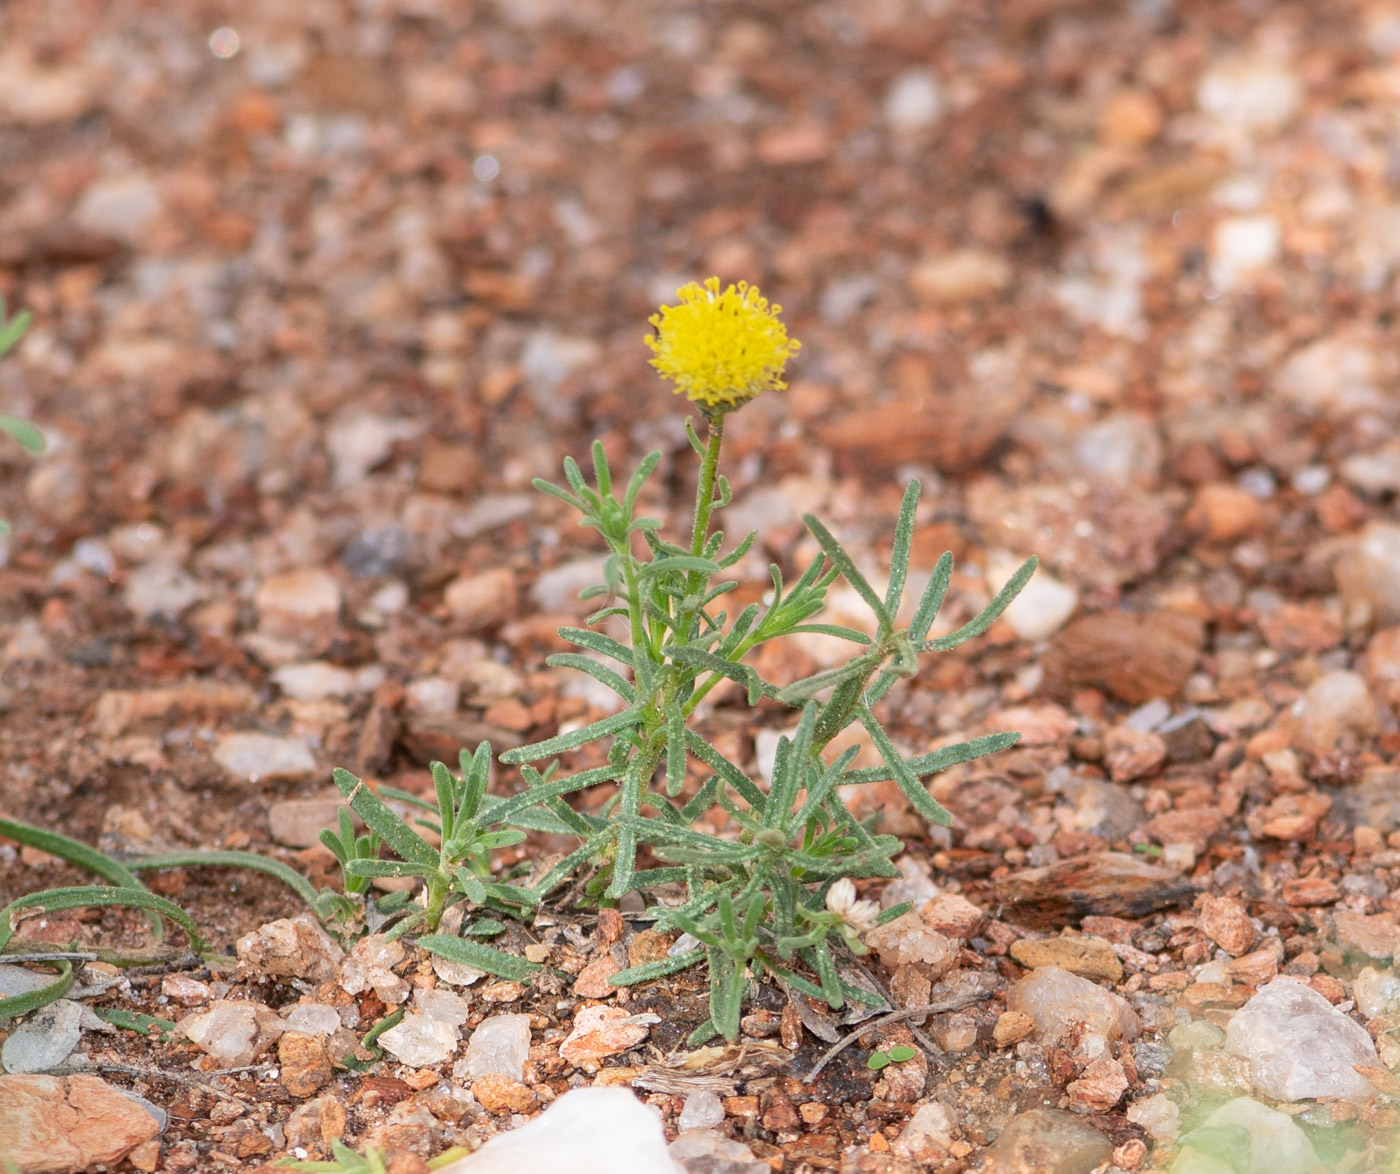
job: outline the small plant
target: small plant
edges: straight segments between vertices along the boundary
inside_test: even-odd
[[[919,488],[911,483],[897,518],[888,585],[878,593],[834,535],[814,516],[803,519],[823,552],[789,584],[774,564],[770,597],[731,616],[720,604],[740,584],[725,574],[753,547],[754,533],[729,548],[712,521],[733,495],[719,468],[725,416],[767,389],[781,389],[784,365],[800,346],[788,337],[777,308],[744,283],[723,289],[713,280],[681,289],[680,303],[653,316],[652,365],[699,408],[707,434],[686,429],[701,466],[690,535],[680,544],[663,536],[658,520],[637,512],[641,492],[662,458],[651,452],[619,492],[601,444],[592,446],[592,485],[571,458],[564,463],[565,486],[536,480],[537,487],[578,511],[581,525],[597,530],[609,553],[603,581],[583,594],[606,602],[581,628],[562,628],[559,634],[581,651],[549,657],[549,664],[583,671],[620,695],[622,712],[500,756],[522,770],[524,792],[491,806],[473,785],[465,823],[443,817],[451,784],[436,768],[443,845],[435,850],[401,824],[355,777],[338,771],[337,785],[398,861],[375,862],[373,841],[350,841],[348,828],[326,842],[342,859],[348,883],[370,875],[416,875],[428,882],[421,921],[430,929],[452,895],[519,913],[529,905],[517,888],[504,892],[487,885],[484,852],[509,841],[482,827],[538,827],[575,834],[579,845],[533,884],[532,901],[545,900],[568,880],[582,876],[584,894],[603,903],[668,882],[685,886],[680,904],[655,906],[657,928],[689,934],[692,948],[614,976],[616,986],[648,981],[705,960],[710,976],[710,1018],[690,1036],[693,1044],[717,1034],[735,1038],[747,986],[767,973],[834,1007],[873,996],[840,976],[839,951],[863,952],[859,934],[904,912],[856,900],[851,878],[898,875],[891,862],[903,844],[856,821],[840,798],[843,787],[893,778],[917,811],[936,824],[951,821],[921,780],[949,766],[1006,747],[1019,736],[1001,733],[907,759],[899,753],[874,712],[894,683],[917,672],[919,654],[950,649],[986,630],[1030,577],[1035,561],[1027,562],[981,614],[947,637],[927,638],[952,576],[951,556],[940,559],[906,626],[899,626]],[[750,707],[768,699],[798,712],[796,730],[780,739],[771,784],[766,790],[692,727],[699,704],[724,679],[740,684]],[[765,642],[805,632],[839,637],[855,648],[846,665],[785,685],[765,681],[744,658]],[[837,577],[844,578],[872,610],[875,635],[814,621]],[[828,758],[832,740],[858,722],[886,762],[883,767],[854,769],[855,747]],[[607,739],[607,764],[558,778],[558,755]],[[565,795],[602,786],[615,791],[596,815],[575,811]],[[720,836],[695,826],[718,807],[735,830]],[[592,627],[613,617],[625,620],[626,642]],[[440,953],[459,939],[437,933],[419,941]],[[658,863],[639,867],[644,851]]]
[[[374,1147],[368,1147],[363,1155],[338,1141],[333,1141],[331,1145],[332,1161],[298,1161],[283,1159],[275,1164],[289,1169],[327,1174],[388,1174],[388,1161],[384,1152]],[[425,1163],[430,1170],[437,1169],[465,1156],[469,1152],[462,1147],[455,1146]]]
[[[915,1048],[901,1045],[885,1050],[874,1051],[867,1060],[867,1069],[879,1071],[893,1063],[901,1063],[915,1058],[919,1054]]]
[[[34,454],[42,452],[45,446],[43,433],[31,423],[18,417],[0,414],[0,430],[10,435],[27,451]],[[17,344],[30,323],[32,316],[28,311],[23,311],[7,319],[4,299],[0,296],[0,358]],[[7,533],[10,527],[4,519],[0,519],[0,534]]]

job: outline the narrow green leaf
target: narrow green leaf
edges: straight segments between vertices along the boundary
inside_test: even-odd
[[[953,633],[929,642],[927,646],[931,651],[947,651],[983,633],[1001,615],[1032,576],[1038,564],[1038,559],[1033,555],[1018,570],[981,613]]]
[[[431,953],[449,960],[481,970],[512,981],[526,982],[545,968],[539,964],[530,962],[524,958],[472,941],[446,934],[433,934],[418,937],[417,944]]]
[[[609,716],[582,728],[503,753],[500,757],[501,762],[512,765],[545,759],[635,725],[641,720],[636,710],[630,708],[620,713]]]
[[[0,415],[0,430],[9,434],[28,452],[35,454],[41,453],[45,447],[45,440],[42,431],[30,422],[14,416]]]
[[[801,633],[809,633],[833,636],[867,646],[872,643],[871,637],[864,633],[846,626],[820,623],[816,624],[799,624],[780,634],[787,635]]]
[[[890,767],[894,779],[914,808],[932,823],[942,826],[952,825],[952,816],[942,805],[932,798],[889,738],[883,727],[866,706],[858,706],[857,711],[858,718],[870,734],[873,742]]]
[[[766,795],[749,779],[747,775],[716,749],[693,731],[686,730],[686,740],[689,751],[714,771],[738,793],[753,810],[761,815],[765,809]]]
[[[911,480],[904,493],[897,522],[891,558],[890,574],[885,601],[886,608],[891,616],[897,616],[907,574],[916,510],[920,493],[920,486],[918,480]]]
[[[436,875],[437,867],[402,861],[371,859],[352,859],[343,866],[346,876],[372,878],[413,877],[427,877]]]
[[[414,863],[436,866],[440,855],[436,850],[408,826],[384,804],[371,788],[351,773],[341,768],[335,768],[332,773],[334,782],[343,795],[348,806],[358,814],[365,824],[379,835],[385,844],[401,858]]]
[[[71,963],[65,960],[46,964],[56,966],[59,971],[58,977],[43,986],[14,996],[0,997],[0,1021],[20,1017],[45,1006],[63,997],[73,985],[74,977]]]
[[[667,729],[666,772],[666,793],[673,797],[679,795],[684,785],[687,765],[687,755],[685,743],[685,714],[680,704],[672,704],[666,714]]]
[[[157,913],[178,925],[187,933],[192,951],[201,954],[206,953],[208,948],[195,923],[186,912],[174,903],[140,888],[96,886],[78,886],[46,890],[21,896],[0,911],[0,952],[13,936],[12,914],[24,908],[34,908],[49,912],[75,908],[116,905],[139,908]]]
[[[120,1029],[132,1031],[151,1038],[159,1038],[173,1035],[178,1025],[173,1021],[142,1013],[129,1011],[121,1008],[97,1006],[93,1008],[98,1018]]]
[[[756,706],[761,697],[771,690],[751,666],[735,663],[696,648],[682,645],[669,644],[662,650],[676,662],[708,671],[735,681],[747,689],[749,706]]]
[[[498,824],[517,818],[517,813],[563,795],[598,784],[615,781],[623,775],[623,768],[609,765],[582,772],[561,779],[533,784],[524,791],[503,800],[495,800],[487,813],[483,815],[483,823]]]
[[[547,657],[546,662],[549,666],[569,668],[582,672],[598,681],[621,696],[630,706],[636,702],[636,688],[618,673],[590,657],[573,653],[558,653]]]
[[[882,635],[888,634],[893,626],[893,620],[884,603],[841,545],[826,527],[812,514],[803,515],[804,522],[832,563],[839,569],[841,574],[862,597],[877,617]]]
[[[628,986],[650,981],[679,972],[699,962],[704,956],[704,947],[697,947],[676,956],[626,969],[614,974],[608,981],[614,986]]]
[[[904,764],[912,775],[923,778],[959,764],[1008,748],[1020,740],[1020,733],[1005,732],[980,737],[969,741],[949,746],[906,760]],[[871,767],[851,772],[841,779],[842,784],[884,781],[895,777],[893,771],[886,767]]]

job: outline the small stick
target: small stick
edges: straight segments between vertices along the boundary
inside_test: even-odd
[[[803,1079],[803,1083],[811,1084],[834,1057],[862,1036],[882,1026],[911,1018],[919,1018],[957,1009],[990,997],[993,991],[979,991],[891,1013],[861,1025],[827,1051]]]

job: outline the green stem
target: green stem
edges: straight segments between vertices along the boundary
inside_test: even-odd
[[[719,457],[723,439],[723,417],[707,418],[709,429],[708,445],[704,454],[698,483],[692,535],[691,556],[699,557],[703,552],[709,529],[710,518],[713,510]]]

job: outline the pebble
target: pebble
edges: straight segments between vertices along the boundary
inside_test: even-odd
[[[1374,452],[1353,454],[1340,464],[1340,473],[1346,482],[1363,493],[1377,497],[1400,490],[1400,445],[1392,443]]]
[[[1086,1065],[1080,1078],[1067,1084],[1066,1090],[1073,1108],[1078,1112],[1103,1113],[1117,1105],[1129,1088],[1129,1081],[1122,1063],[1111,1057],[1103,1056]]]
[[[140,619],[150,620],[161,617],[173,620],[194,604],[206,598],[206,588],[176,562],[167,558],[158,558],[132,571],[127,578],[123,590],[123,600],[127,608]]]
[[[930,975],[934,977],[944,974],[956,965],[960,949],[959,945],[941,933],[930,929],[916,912],[910,911],[891,921],[868,931],[863,936],[864,942],[878,953],[882,963],[891,969],[917,963],[927,968]]]
[[[189,1015],[177,1022],[177,1029],[216,1061],[219,1067],[239,1067],[251,1064],[285,1029],[277,1014],[262,1004],[246,1000],[217,999],[206,1010]]]
[[[914,266],[910,273],[908,281],[911,292],[922,301],[934,305],[957,305],[998,294],[1010,285],[1013,275],[1012,266],[1000,255],[977,249],[958,249],[946,253],[926,258]]]
[[[73,220],[80,227],[97,234],[116,238],[132,244],[140,243],[162,210],[162,203],[157,188],[150,178],[136,171],[97,178],[84,190],[73,212]]]
[[[339,613],[342,600],[341,589],[336,579],[326,571],[318,569],[304,569],[286,572],[267,579],[258,588],[255,596],[260,628],[272,634],[292,638],[300,636],[306,626],[335,620]]]
[[[389,1053],[401,1062],[414,1068],[434,1066],[446,1061],[456,1050],[458,1043],[458,1032],[452,1024],[415,1012],[409,1012],[398,1024],[378,1036],[378,1043]]]
[[[1160,1093],[1129,1104],[1125,1114],[1127,1120],[1143,1128],[1153,1140],[1160,1144],[1171,1144],[1180,1132],[1180,1109],[1166,1093]]]
[[[945,106],[942,90],[937,79],[928,69],[913,68],[903,71],[894,79],[886,93],[884,103],[884,117],[891,128],[898,132],[909,133],[934,125],[942,116]]]
[[[454,1078],[465,1079],[491,1074],[504,1075],[518,1081],[523,1079],[524,1067],[529,1055],[530,1043],[530,1016],[522,1014],[502,1014],[488,1017],[472,1032],[464,1058],[454,1069]]]
[[[340,987],[350,994],[361,994],[372,988],[383,1003],[393,1005],[401,1004],[407,1000],[410,990],[409,984],[391,969],[404,961],[405,949],[400,940],[386,940],[385,935],[373,934],[360,939],[354,946],[342,965],[339,978]]]
[[[1106,1163],[1112,1157],[1113,1145],[1106,1136],[1071,1113],[1055,1109],[1035,1109],[1016,1116],[1003,1128],[984,1156],[980,1168],[981,1174],[1039,1174],[1052,1171],[1056,1174],[1086,1174]]]
[[[317,772],[317,763],[306,743],[300,739],[250,732],[240,732],[223,735],[215,746],[212,756],[231,778],[239,782],[257,783],[274,780],[303,778]]]
[[[1359,741],[1375,733],[1378,727],[1377,707],[1364,678],[1355,672],[1333,671],[1315,680],[1289,711],[1286,722],[1291,731],[1291,744],[1295,749],[1317,756],[1356,748]]]
[[[1114,782],[1123,783],[1155,775],[1166,760],[1167,750],[1165,740],[1158,734],[1148,731],[1136,730],[1124,724],[1109,729],[1103,739],[1103,760]]]
[[[330,1005],[318,1003],[301,1003],[291,1008],[283,1014],[283,1019],[288,1029],[305,1034],[318,1036],[333,1035],[341,1028],[342,1022],[338,1011]]]
[[[1339,554],[1335,569],[1338,588],[1342,596],[1351,627],[1362,627],[1372,625],[1386,626],[1400,623],[1400,525],[1383,521],[1371,521]]]
[[[520,1081],[501,1074],[488,1074],[475,1079],[471,1086],[472,1096],[489,1113],[529,1113],[537,1107],[538,1098],[531,1088]]]
[[[1181,690],[1195,668],[1204,637],[1204,628],[1196,617],[1170,612],[1135,613],[1119,611],[1094,614],[1075,621],[1054,637],[1042,661],[1047,689],[1054,695],[1078,684],[1097,687],[1130,704],[1138,705],[1156,698],[1171,698]]]
[[[1239,1141],[1240,1152],[1248,1154],[1247,1174],[1308,1174],[1318,1168],[1320,1159],[1306,1133],[1287,1115],[1247,1097],[1237,1097],[1227,1102],[1210,1114],[1198,1128],[1226,1132],[1243,1131]],[[1203,1174],[1218,1168],[1218,1161],[1202,1165],[1197,1159],[1208,1156],[1208,1161],[1218,1158],[1218,1152],[1208,1154],[1191,1146],[1189,1134],[1180,1155],[1172,1167],[1173,1174],[1181,1174],[1188,1171]]]
[[[1282,236],[1280,224],[1276,218],[1266,215],[1228,217],[1218,223],[1212,235],[1209,269],[1211,280],[1218,289],[1228,291],[1243,283],[1244,279],[1274,264],[1280,255]]]
[[[401,571],[410,560],[414,551],[414,536],[403,526],[392,524],[370,528],[345,546],[340,555],[340,564],[353,577],[363,579],[392,575]]]
[[[1390,914],[1367,915],[1338,910],[1334,918],[1334,929],[1339,944],[1347,951],[1364,955],[1369,958],[1382,961],[1390,959],[1400,952],[1400,928]]]
[[[1100,141],[1110,146],[1131,149],[1145,146],[1157,137],[1162,125],[1163,114],[1160,106],[1150,93],[1142,90],[1125,90],[1112,95],[1099,115],[1098,130]]]
[[[715,1093],[707,1090],[700,1090],[687,1095],[677,1121],[677,1128],[681,1131],[708,1129],[717,1126],[724,1120],[725,1112],[720,1099]]]
[[[1074,826],[1111,844],[1123,839],[1146,820],[1146,812],[1124,786],[1093,777],[1072,775],[1062,780],[1054,779],[1060,769],[1047,774],[1047,784],[1055,780],[1055,788],[1074,805]]]
[[[298,1098],[310,1097],[331,1080],[333,1074],[332,1061],[325,1039],[319,1035],[290,1030],[283,1033],[278,1040],[279,1081],[289,1094]]]
[[[239,939],[234,946],[243,971],[257,976],[298,978],[319,984],[336,977],[341,968],[343,952],[311,914],[302,914],[293,918],[274,921]]]
[[[326,447],[331,460],[333,489],[344,489],[362,482],[370,472],[388,458],[395,443],[416,439],[423,431],[422,423],[410,420],[396,419],[358,411],[352,411],[334,420],[326,431]]]
[[[65,1078],[29,1074],[0,1076],[0,1153],[26,1174],[61,1174],[105,1166],[115,1166],[140,1145],[156,1138],[162,1125],[141,1103],[94,1075],[78,1075]]]
[[[771,1166],[755,1157],[751,1149],[741,1141],[730,1139],[711,1128],[683,1131],[669,1147],[669,1156],[688,1174],[770,1174]]]
[[[1174,873],[1147,863],[1138,856],[1114,852],[1097,852],[1044,867],[1020,871],[995,882],[994,893],[1006,920],[1032,928],[1060,929],[1067,921],[1076,921],[1092,914],[1136,918],[1194,897],[1197,889]]]
[[[284,695],[300,700],[321,700],[372,692],[384,679],[384,668],[379,665],[370,665],[358,670],[347,669],[324,661],[313,661],[283,665],[272,672],[272,678]]]
[[[1224,1050],[1247,1061],[1253,1090],[1278,1102],[1333,1097],[1361,1102],[1376,1096],[1376,1088],[1355,1070],[1355,1066],[1378,1066],[1380,1062],[1370,1035],[1320,994],[1293,978],[1280,977],[1258,991],[1227,1024]]]
[[[1379,970],[1368,965],[1358,973],[1352,983],[1351,992],[1359,1012],[1368,1020],[1400,1011],[1400,977],[1390,970]]]
[[[1078,605],[1079,593],[1077,588],[1054,577],[1040,567],[1002,615],[1020,639],[1030,641],[1046,640],[1063,627]],[[1000,590],[1020,565],[1020,560],[990,559],[985,578],[988,590],[994,593]]]
[[[1074,449],[1075,461],[1087,472],[1124,486],[1137,485],[1149,487],[1156,485],[1160,477],[1163,458],[1163,444],[1158,428],[1152,420],[1138,413],[1117,413],[1087,427],[1076,438]]]
[[[590,586],[603,583],[605,578],[605,559],[588,556],[565,562],[540,574],[531,588],[530,595],[539,610],[546,614],[577,613],[596,605],[592,601],[586,603],[578,599],[579,592]]]
[[[1197,87],[1196,97],[1200,109],[1224,126],[1250,133],[1274,131],[1286,124],[1295,112],[1302,98],[1303,90],[1300,77],[1284,63],[1263,58],[1233,57],[1212,63],[1202,75]]]
[[[135,691],[109,690],[98,699],[95,714],[96,725],[105,738],[116,738],[138,723],[154,719],[172,719],[189,715],[230,715],[250,712],[258,706],[258,695],[246,685],[196,679],[189,679],[172,686]]]
[[[1203,485],[1197,491],[1195,499],[1184,519],[1186,526],[1213,543],[1236,543],[1259,532],[1264,524],[1264,513],[1258,498],[1247,490],[1236,485],[1222,482]]]
[[[319,843],[319,833],[325,829],[338,830],[338,813],[344,805],[339,795],[333,798],[283,800],[272,804],[268,812],[269,835],[275,843],[293,847],[310,847]]]
[[[1256,929],[1244,906],[1236,897],[1208,895],[1202,898],[1198,913],[1199,922],[1202,930],[1211,940],[1229,955],[1236,957],[1246,954],[1252,947],[1256,939]]]
[[[471,1015],[470,1001],[448,990],[437,988],[417,988],[414,994],[414,1002],[417,1010],[430,1018],[444,1022],[456,1027],[462,1027]]]
[[[918,1106],[893,1145],[894,1151],[910,1158],[924,1166],[940,1164],[948,1159],[949,1151],[959,1132],[959,1125],[955,1112],[941,1101],[931,1100]]]
[[[617,1006],[590,1006],[582,1008],[576,1013],[570,1033],[560,1045],[560,1055],[571,1064],[578,1065],[592,1063],[635,1047],[647,1037],[651,1025],[661,1021],[659,1016],[652,1013],[631,1015]]]
[[[474,1153],[438,1168],[437,1174],[583,1174],[619,1174],[622,1170],[650,1174],[690,1174],[668,1153],[659,1112],[643,1104],[625,1088],[577,1088],[564,1093],[541,1114],[515,1130],[495,1136]]]
[[[1038,1040],[1044,1046],[1062,1046],[1073,1052],[1080,1062],[1088,1062],[1098,1058],[1120,1041],[1136,1039],[1139,1032],[1139,1019],[1123,997],[1056,966],[1047,965],[1035,970],[1012,987],[1007,993],[1007,1009],[1029,1015],[1035,1020]]]
[[[1026,968],[1034,970],[1044,966],[1053,966],[1090,980],[1118,983],[1123,976],[1123,967],[1110,943],[1100,938],[1086,937],[1058,937],[1042,939],[1020,939],[1012,944],[1009,951],[1012,958]]]
[[[436,676],[419,678],[408,683],[404,691],[404,705],[409,712],[423,715],[451,717],[457,713],[460,699],[460,686],[456,681]]]
[[[0,1050],[0,1063],[7,1073],[34,1073],[57,1067],[75,1050],[81,1038],[82,1005],[67,999],[59,999],[35,1012],[8,1036]]]
[[[1275,389],[1296,407],[1311,413],[1340,418],[1380,408],[1384,400],[1379,384],[1380,376],[1377,357],[1373,349],[1365,343],[1343,337],[1319,339],[1298,349],[1283,362],[1274,381]]]
[[[444,593],[444,602],[454,619],[470,631],[480,631],[497,626],[516,615],[518,605],[518,596],[514,574],[507,567],[490,570],[457,578],[449,584]]]

